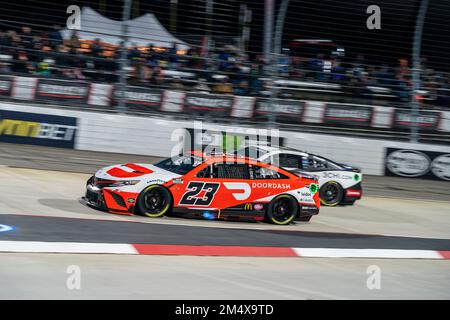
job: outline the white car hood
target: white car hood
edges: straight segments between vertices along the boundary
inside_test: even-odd
[[[162,182],[166,182],[174,178],[180,177],[180,175],[157,167],[153,165],[149,164],[142,164],[128,163],[126,164],[119,164],[106,167],[102,168],[95,173],[96,178],[116,181],[129,180],[138,180],[140,181],[145,180],[149,181],[153,180],[157,180]]]

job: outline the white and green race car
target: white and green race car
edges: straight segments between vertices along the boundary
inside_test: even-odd
[[[312,175],[318,178],[320,190],[319,193],[322,204],[326,206],[335,206],[339,204],[346,205],[352,205],[357,200],[361,199],[362,193],[362,188],[361,184],[362,178],[362,174],[360,169],[344,164],[340,164],[320,156],[290,148],[282,147],[276,147],[261,145],[251,145],[237,151],[238,154],[254,158],[262,162],[273,164],[283,168],[294,172]]]

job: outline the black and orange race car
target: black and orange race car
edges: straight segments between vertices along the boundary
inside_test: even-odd
[[[124,214],[137,214],[154,218],[172,214],[189,213],[209,219],[261,220],[285,226],[295,220],[306,221],[319,212],[320,204],[316,177],[295,173],[245,157],[223,154],[206,156],[201,153],[192,152],[188,154],[172,157],[155,164],[138,164],[130,163],[111,166],[99,170],[87,182],[87,191],[83,200],[87,205],[113,213]]]

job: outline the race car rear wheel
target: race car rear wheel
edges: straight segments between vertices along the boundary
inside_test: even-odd
[[[137,205],[137,212],[142,215],[149,217],[155,218],[160,217],[168,213],[172,205],[172,198],[170,193],[165,187],[158,185],[151,185],[144,189],[138,198]]]
[[[322,204],[326,206],[334,206],[338,205],[341,201],[344,195],[344,191],[340,184],[334,181],[330,181],[326,183],[320,188],[319,194],[320,198]]]
[[[292,222],[295,218],[297,214],[298,210],[298,205],[296,200],[292,196],[288,195],[281,195],[272,200],[267,209],[266,216],[266,220],[271,223],[281,225],[286,225]]]

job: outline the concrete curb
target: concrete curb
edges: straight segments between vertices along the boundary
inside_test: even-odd
[[[89,243],[69,242],[46,242],[24,241],[0,241],[0,252],[17,253],[52,253],[75,254],[115,254],[138,255],[175,255],[198,256],[263,257],[303,257],[326,258],[363,258],[386,259],[417,259],[450,260],[450,251],[428,250],[375,249],[352,249],[330,248],[303,248],[236,246],[218,246],[184,245],[142,244]]]

